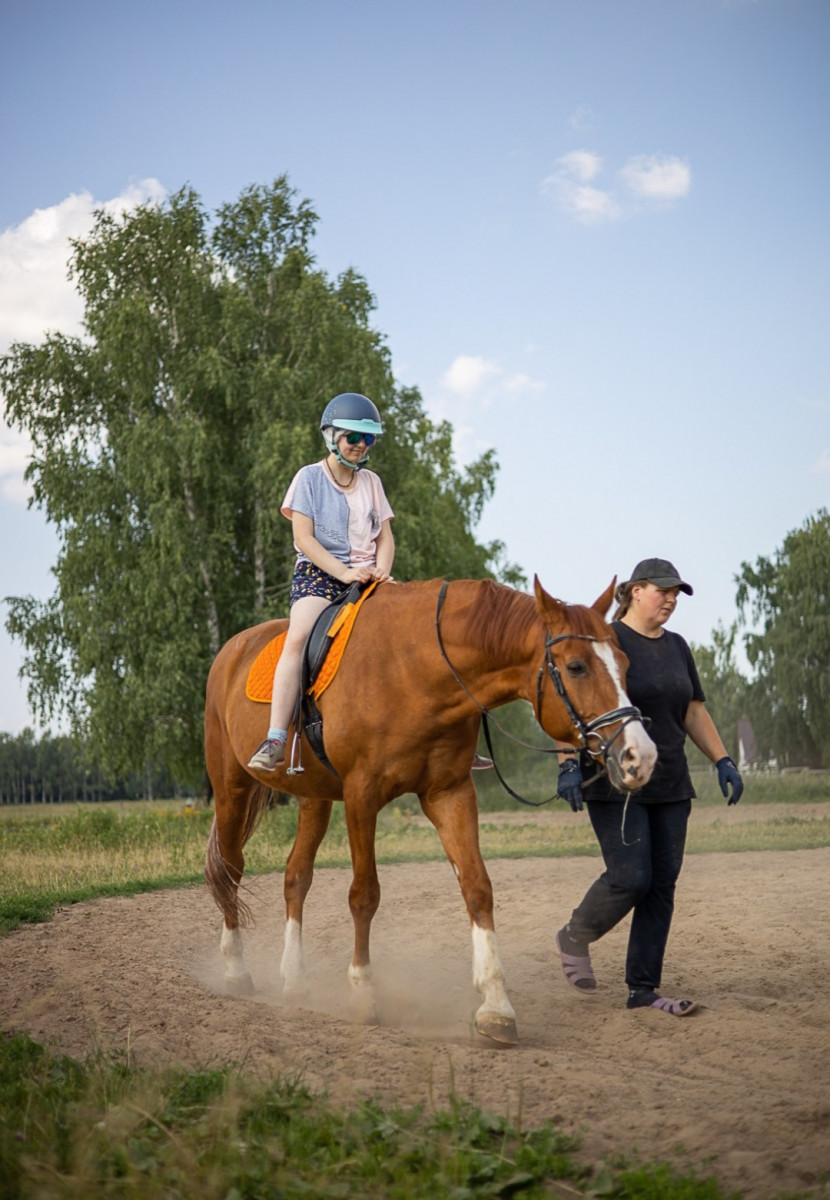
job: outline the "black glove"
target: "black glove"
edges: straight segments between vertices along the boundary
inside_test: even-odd
[[[740,799],[744,789],[743,780],[733,760],[729,757],[723,757],[716,764],[721,791],[724,797],[729,796],[729,784],[732,788],[732,793],[728,800],[728,805],[736,804]]]
[[[583,778],[579,762],[576,758],[571,757],[563,760],[560,766],[557,787],[557,795],[566,800],[573,812],[577,812],[583,810],[582,789]]]

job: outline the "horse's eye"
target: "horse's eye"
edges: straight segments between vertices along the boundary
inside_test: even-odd
[[[576,659],[569,662],[566,668],[569,675],[573,677],[581,677],[587,675],[587,668],[585,664],[582,660]]]

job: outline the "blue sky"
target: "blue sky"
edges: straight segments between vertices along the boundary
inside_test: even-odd
[[[333,275],[352,265],[368,278],[399,379],[420,388],[430,413],[452,421],[460,463],[493,445],[501,464],[497,494],[485,512],[478,535],[505,541],[509,557],[564,600],[591,603],[615,574],[625,577],[642,556],[668,556],[697,590],[682,601],[672,626],[697,643],[735,616],[734,579],[742,561],[773,553],[787,533],[828,502],[830,471],[828,137],[830,6],[825,0],[425,0],[417,5],[361,0],[132,2],[5,0],[0,48],[0,352],[14,339],[37,341],[47,327],[76,331],[81,310],[64,278],[68,236],[83,236],[95,205],[125,206],[191,184],[209,209],[283,173],[320,214],[317,263]],[[0,425],[0,594],[50,594],[57,542],[39,514],[26,508],[22,437]],[[0,638],[0,728],[15,732],[31,721],[17,675],[23,653],[2,631]]]

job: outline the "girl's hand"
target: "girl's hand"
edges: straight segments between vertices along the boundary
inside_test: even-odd
[[[365,583],[370,581],[375,577],[373,568],[366,566],[349,568],[341,580],[344,584],[349,585],[353,583]]]

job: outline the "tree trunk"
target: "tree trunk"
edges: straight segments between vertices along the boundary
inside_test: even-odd
[[[200,553],[199,568],[204,587],[204,593],[207,606],[207,621],[211,653],[214,658],[221,648],[222,642],[218,609],[215,599],[210,571],[204,555]],[[202,543],[197,511],[189,481],[185,476],[184,487],[185,509],[193,530],[194,542],[201,547]]]

